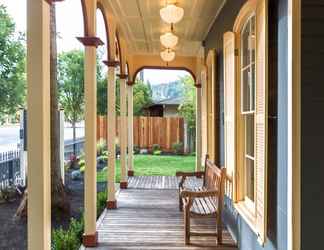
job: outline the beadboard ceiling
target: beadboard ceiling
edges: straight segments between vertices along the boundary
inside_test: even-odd
[[[159,14],[159,10],[165,5],[166,0],[107,0],[110,11],[115,17],[127,41],[130,54],[159,54],[162,48],[159,39],[160,35],[170,30],[170,26],[162,21]],[[174,32],[179,38],[179,43],[175,49],[177,54],[183,56],[196,56],[202,42],[206,36],[211,26],[224,4],[226,0],[176,0],[178,1],[169,0],[169,2],[176,2],[176,4],[184,9],[184,18],[174,26]]]

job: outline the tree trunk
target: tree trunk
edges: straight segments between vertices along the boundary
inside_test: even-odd
[[[56,10],[55,4],[52,4],[50,8],[50,71],[50,109],[51,117],[50,121],[51,129],[51,186],[52,208],[53,212],[58,209],[65,212],[69,212],[69,202],[66,195],[61,175],[60,148],[60,121],[58,105],[58,94],[57,71],[57,55],[56,32]]]
[[[76,154],[76,143],[75,145],[76,137],[76,123],[74,122],[72,122],[73,136],[73,154],[76,158],[77,155]]]
[[[56,29],[55,4],[52,4],[50,8],[50,54],[50,122],[51,158],[51,202],[53,212],[58,211],[68,214],[70,213],[70,206],[69,201],[66,194],[61,176],[60,148],[60,120],[58,108],[58,98],[57,75],[57,58],[56,35]],[[15,216],[16,218],[27,217],[27,206],[28,200],[27,189],[26,189],[22,200],[16,212]]]

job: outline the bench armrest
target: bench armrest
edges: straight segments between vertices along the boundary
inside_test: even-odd
[[[189,199],[193,198],[197,198],[212,197],[216,196],[220,193],[216,190],[200,191],[192,191],[182,190],[180,194],[182,198],[186,198],[188,197]]]
[[[181,179],[179,183],[179,188],[183,188],[183,185],[186,179],[186,177],[191,177],[193,176],[200,177],[204,175],[204,172],[202,171],[198,172],[176,172],[176,176],[179,177],[181,177]]]

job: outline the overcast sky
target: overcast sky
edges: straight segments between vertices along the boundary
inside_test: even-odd
[[[83,47],[76,39],[77,36],[83,36],[83,23],[82,10],[80,0],[69,0],[67,1],[60,2],[56,5],[57,19],[57,31],[59,37],[57,41],[58,49],[59,52],[72,50],[73,49],[82,49]],[[0,0],[0,4],[4,4],[7,8],[9,14],[14,20],[16,24],[16,31],[26,32],[26,0]],[[153,84],[162,83],[166,83],[177,80],[179,76],[187,75],[188,73],[184,71],[168,70],[145,70],[144,75],[144,79],[145,81],[149,80]],[[106,44],[105,27],[101,12],[97,11],[97,34]]]

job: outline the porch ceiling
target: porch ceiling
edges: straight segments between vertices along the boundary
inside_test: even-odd
[[[169,30],[170,26],[162,21],[159,14],[160,9],[165,6],[166,0],[106,0],[110,11],[115,17],[122,32],[126,38],[129,51],[132,54],[159,54],[162,48],[159,39],[160,35]],[[176,1],[170,0],[167,2],[176,2],[178,6],[183,7],[185,12],[183,20],[175,25],[174,33],[179,37],[179,43],[175,49],[177,54],[183,56],[196,56],[201,44],[226,0],[178,0]]]

